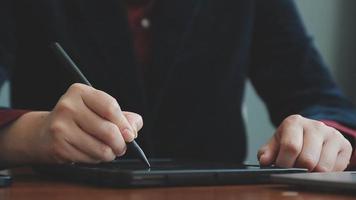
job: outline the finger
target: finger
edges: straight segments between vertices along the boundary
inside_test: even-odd
[[[106,119],[112,122],[117,125],[123,137],[126,142],[131,142],[134,138],[136,134],[135,133],[132,127],[124,115],[117,101],[112,97],[104,92],[103,92],[99,90],[92,90],[94,91],[83,93],[82,96],[83,102],[94,112],[96,113],[105,119]]]
[[[336,161],[336,162],[332,171],[344,171],[347,167],[350,161],[350,155],[349,153],[345,151],[341,151],[338,155]]]
[[[92,111],[85,107],[73,118],[77,126],[80,127],[81,131],[94,137],[99,140],[103,143],[101,146],[105,144],[111,148],[115,155],[119,156],[124,154],[126,149],[126,145],[123,137],[118,127],[113,123],[105,119],[104,119],[97,115]],[[100,147],[103,148],[105,147]]]
[[[133,128],[136,134],[135,137],[136,139],[137,135],[137,134],[140,129],[142,129],[143,125],[143,120],[141,116],[141,115],[131,112],[124,111],[123,113],[126,118]]]
[[[76,127],[72,128],[72,133],[76,133],[69,136],[68,137],[68,143],[69,143],[76,148],[85,154],[97,160],[104,161],[111,161],[115,159],[116,155],[114,152],[111,148],[111,147],[103,143],[92,136],[88,134],[76,126]],[[120,155],[124,154],[126,150],[126,146],[124,142],[123,145]]]
[[[260,163],[260,165],[265,166],[273,164],[276,158],[278,153],[279,145],[275,136],[276,135],[274,135],[267,144],[260,149],[257,156]]]
[[[77,149],[77,148],[73,146],[69,143],[65,141],[63,141],[58,145],[56,147],[55,152],[53,156],[57,163],[62,164],[74,162],[89,163],[97,163],[100,161],[96,159],[91,157]]]
[[[282,167],[293,167],[296,160],[300,153],[302,149],[303,143],[303,130],[302,126],[297,123],[296,124],[294,120],[289,121],[289,120],[282,124],[281,126],[277,131],[277,135],[279,135],[280,141],[280,146],[278,155],[276,161],[276,165]]]
[[[306,168],[310,171],[311,171],[315,168],[318,163],[320,157],[323,144],[323,138],[319,135],[317,133],[311,132],[313,130],[305,130],[302,150],[297,159],[295,166],[302,168]]]
[[[326,140],[322,148],[321,155],[317,165],[314,170],[314,171],[323,172],[327,172],[331,171],[334,167],[339,153],[340,148],[340,144],[334,140],[333,139],[330,139]]]
[[[335,165],[333,169],[333,171],[341,171],[345,170],[348,166],[350,162],[350,159],[352,154],[352,150],[353,150],[351,145],[350,142],[346,141],[344,142],[347,144],[342,145],[342,149],[338,154]]]

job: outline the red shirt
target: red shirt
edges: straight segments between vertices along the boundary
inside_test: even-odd
[[[130,29],[132,33],[134,47],[137,59],[141,65],[148,65],[151,61],[151,57],[152,57],[150,49],[152,44],[150,27],[152,22],[150,20],[152,8],[156,0],[142,0],[137,3],[137,2],[128,1],[127,5],[128,9],[128,21]]]

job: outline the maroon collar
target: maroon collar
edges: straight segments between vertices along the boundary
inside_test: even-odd
[[[141,65],[149,65],[151,58],[151,43],[150,18],[153,5],[156,0],[127,0],[128,16],[128,21],[129,25],[132,35],[133,39],[133,43],[137,59]]]

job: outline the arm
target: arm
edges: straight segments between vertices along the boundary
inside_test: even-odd
[[[311,170],[322,171],[336,170],[335,163],[340,163],[338,159],[344,160],[337,170],[345,169],[351,155],[351,144],[336,129],[319,122],[319,120],[333,120],[351,128],[356,128],[356,114],[351,104],[343,95],[335,84],[314,47],[311,40],[307,35],[302,24],[292,0],[273,0],[271,1],[256,1],[256,13],[255,32],[252,51],[252,61],[249,75],[258,93],[265,102],[269,110],[272,121],[278,128],[275,134],[268,144],[262,148],[259,154],[262,164],[269,164],[273,162],[278,165],[287,167],[296,166],[306,167]],[[332,151],[334,156],[322,156]],[[265,152],[265,158],[260,157]],[[327,163],[328,167],[322,166]],[[303,116],[294,115],[298,114]]]
[[[55,107],[50,111],[33,111],[22,113],[15,117],[10,119],[8,115],[3,119],[6,126],[0,126],[0,162],[2,166],[10,166],[34,163],[52,163],[75,162],[95,163],[103,161],[111,161],[117,156],[123,155],[126,150],[126,142],[132,141],[137,135],[143,124],[141,116],[134,113],[122,111],[117,101],[107,93],[85,85],[79,84],[73,84],[63,95],[58,101]],[[13,18],[11,14],[11,5],[15,1],[8,0],[0,1],[0,70],[6,66],[10,67],[14,65],[15,56],[16,39],[14,39],[15,33]]]
[[[76,162],[95,163],[113,160],[116,156],[120,156],[124,154],[126,150],[126,146],[125,142],[130,142],[137,136],[137,132],[142,128],[143,123],[141,117],[135,113],[125,112],[121,111],[120,106],[113,97],[101,91],[82,84],[73,84],[58,102],[54,109],[49,112],[43,112],[35,111],[25,113],[2,129],[0,135],[0,160],[3,166],[9,166],[36,163],[55,163]]]

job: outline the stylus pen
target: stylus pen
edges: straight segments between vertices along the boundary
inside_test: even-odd
[[[91,83],[90,83],[74,62],[61,46],[59,43],[55,42],[51,46],[59,60],[61,61],[64,66],[68,68],[68,69],[73,75],[76,79],[77,80],[83,83],[92,87]],[[150,167],[150,164],[145,154],[138,144],[137,144],[135,140],[131,141],[133,142],[127,143],[127,145],[130,149],[134,150],[139,157],[147,166],[148,167]]]

